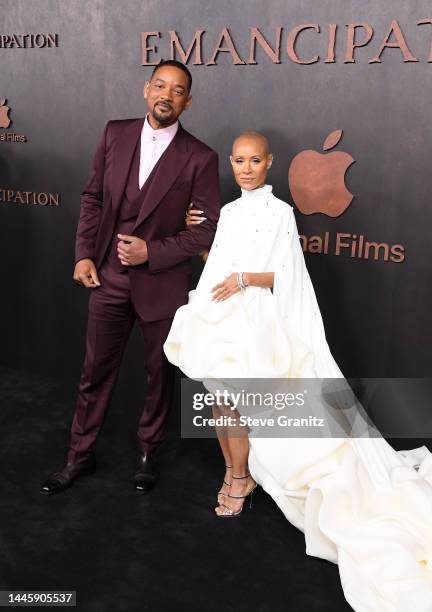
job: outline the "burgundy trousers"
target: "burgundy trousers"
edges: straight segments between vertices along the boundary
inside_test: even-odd
[[[142,321],[136,312],[130,298],[129,275],[125,270],[122,274],[108,265],[103,267],[99,274],[101,286],[91,290],[86,341],[86,352],[79,386],[78,399],[72,425],[68,462],[78,463],[86,459],[93,450],[99,432],[103,425],[117,378],[122,358],[127,341],[135,321],[139,324],[144,342],[144,352],[143,367],[147,374],[147,392],[145,402],[138,426],[138,444],[141,451],[149,455],[164,438],[164,425],[171,405],[175,370],[174,366],[168,362],[163,351],[163,346],[170,329],[172,318],[149,322]]]

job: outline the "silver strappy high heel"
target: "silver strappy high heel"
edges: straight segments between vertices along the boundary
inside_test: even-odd
[[[224,507],[228,512],[223,514],[216,513],[218,517],[235,517],[240,515],[243,509],[244,501],[242,505],[238,511],[234,511],[225,504],[221,503],[220,506]],[[259,486],[255,483],[251,490],[244,496],[235,496],[228,494],[225,496],[234,499],[241,499],[246,500],[249,496],[250,500],[249,508],[253,507],[252,506],[252,498],[254,490]],[[251,477],[249,472],[247,475],[239,477],[233,475],[232,478],[239,480]]]
[[[225,498],[227,494],[224,493],[220,490],[217,495],[217,500],[220,506],[223,503],[219,500],[219,496],[221,496]],[[229,487],[231,486],[231,483],[227,483],[224,479],[222,483]],[[225,468],[228,469],[232,469],[232,466],[225,465]]]

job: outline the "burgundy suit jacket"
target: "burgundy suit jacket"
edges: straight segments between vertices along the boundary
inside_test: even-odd
[[[213,240],[220,211],[220,197],[217,153],[179,126],[177,133],[161,158],[135,224],[132,234],[146,240],[148,249],[148,263],[129,268],[131,295],[135,307],[143,320],[151,321],[172,317],[178,307],[186,303],[191,271],[190,258],[209,248]],[[96,151],[90,175],[81,197],[81,207],[76,239],[75,262],[85,258],[92,258],[98,269],[101,265],[115,229],[118,211],[121,203],[136,143],[140,137],[144,119],[133,119],[109,121]],[[207,220],[198,225],[185,227],[185,215],[190,201],[203,212]]]

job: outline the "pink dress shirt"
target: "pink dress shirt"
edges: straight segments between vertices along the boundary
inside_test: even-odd
[[[143,185],[161,156],[174,138],[178,128],[178,121],[167,127],[154,130],[149,123],[147,113],[143,126],[141,134],[141,145],[139,175],[139,188],[141,189]]]

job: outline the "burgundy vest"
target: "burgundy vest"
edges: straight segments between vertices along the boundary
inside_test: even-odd
[[[139,213],[148,190],[154,178],[155,173],[161,159],[160,158],[140,190],[139,185],[139,171],[140,161],[141,139],[139,138],[136,145],[129,171],[128,177],[122,199],[118,212],[116,223],[112,238],[104,259],[104,265],[108,265],[112,268],[121,273],[128,273],[128,267],[121,264],[118,258],[117,249],[118,239],[117,234],[133,235],[132,233]]]

